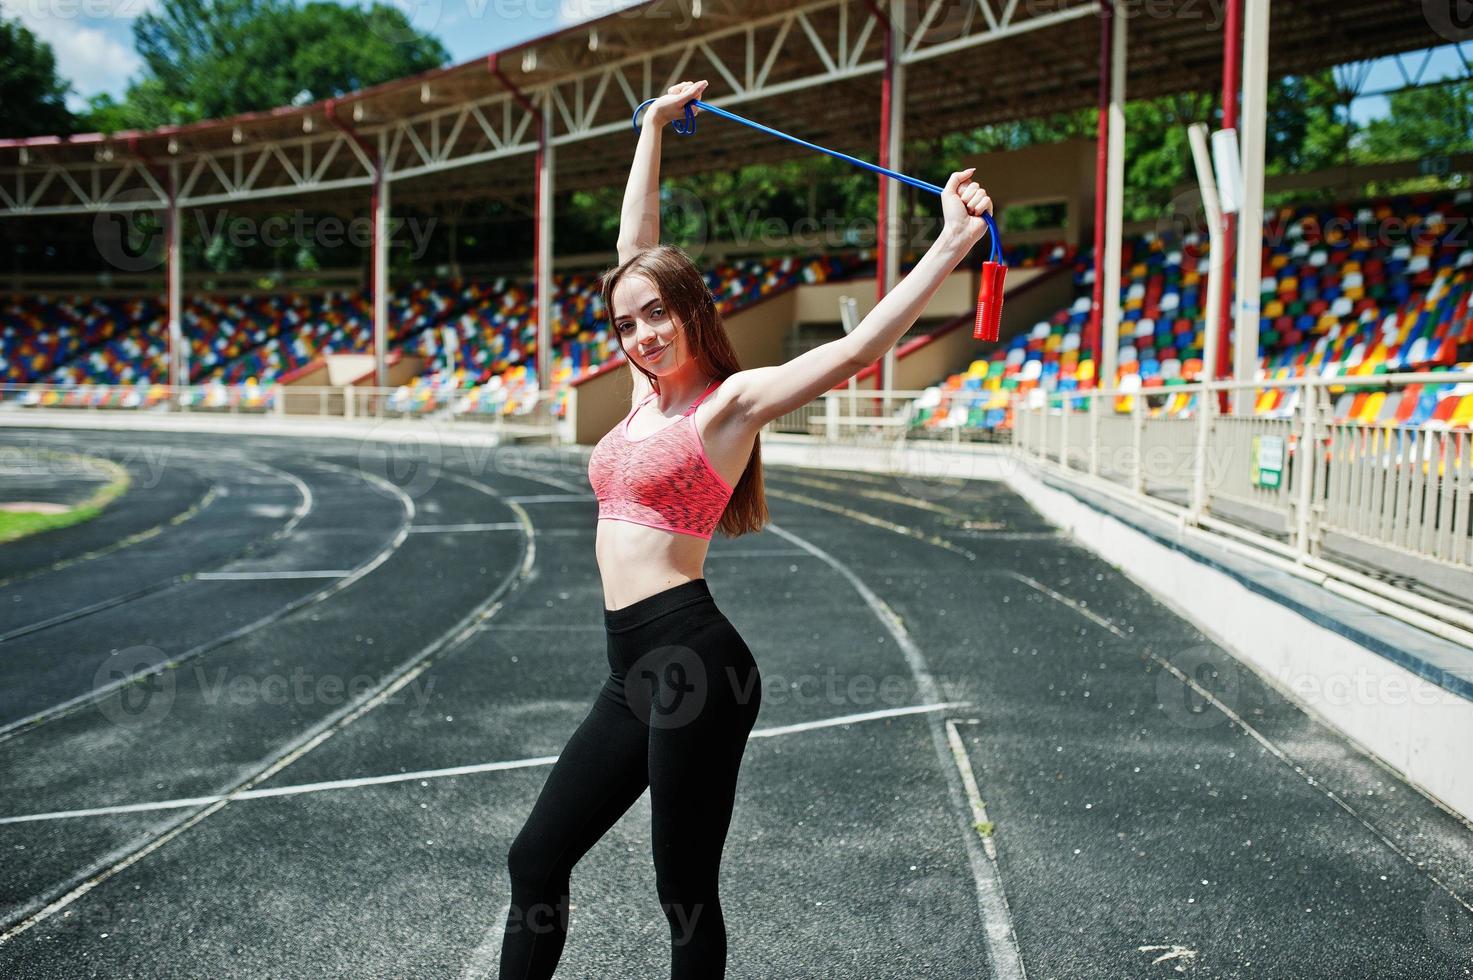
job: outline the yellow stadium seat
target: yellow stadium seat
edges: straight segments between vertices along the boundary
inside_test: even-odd
[[[1378,418],[1387,396],[1385,392],[1374,392],[1365,402],[1359,414],[1355,417],[1355,421],[1365,424],[1373,423]]]

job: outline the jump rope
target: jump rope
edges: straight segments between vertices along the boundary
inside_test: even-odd
[[[982,264],[973,335],[975,340],[998,341],[1007,265],[1003,264],[997,229],[991,213],[984,212],[983,217],[987,226],[991,245],[990,258]],[[706,111],[813,150],[824,153],[875,173],[892,178],[916,188],[940,195],[944,194],[944,188],[864,161],[843,153],[814,144],[745,118],[699,100],[693,100],[684,106],[684,121],[677,119],[672,124],[678,135],[685,136],[694,135],[696,127],[695,108]],[[640,113],[658,99],[648,99],[636,109],[633,118],[633,126],[637,133],[640,129]]]

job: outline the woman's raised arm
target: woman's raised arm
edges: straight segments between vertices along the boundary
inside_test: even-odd
[[[659,172],[663,127],[682,114],[686,104],[701,97],[708,83],[703,80],[698,82],[683,82],[672,87],[667,94],[649,106],[640,122],[641,127],[634,159],[629,176],[621,213],[621,224],[617,247],[620,264],[639,250],[659,244]]]

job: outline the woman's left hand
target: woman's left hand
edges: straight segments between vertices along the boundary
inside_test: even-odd
[[[974,167],[960,172],[953,173],[942,194],[942,206],[946,229],[970,247],[980,241],[987,230],[986,222],[982,216],[993,212],[993,202],[984,189],[969,179],[975,171]]]

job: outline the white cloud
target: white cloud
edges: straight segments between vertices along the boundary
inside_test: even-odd
[[[72,83],[73,91],[67,97],[67,105],[75,111],[85,108],[87,96],[105,91],[121,98],[129,79],[138,72],[141,62],[133,48],[130,24],[137,16],[157,6],[157,0],[0,0],[0,12],[8,19],[17,20],[54,50],[58,76]]]

